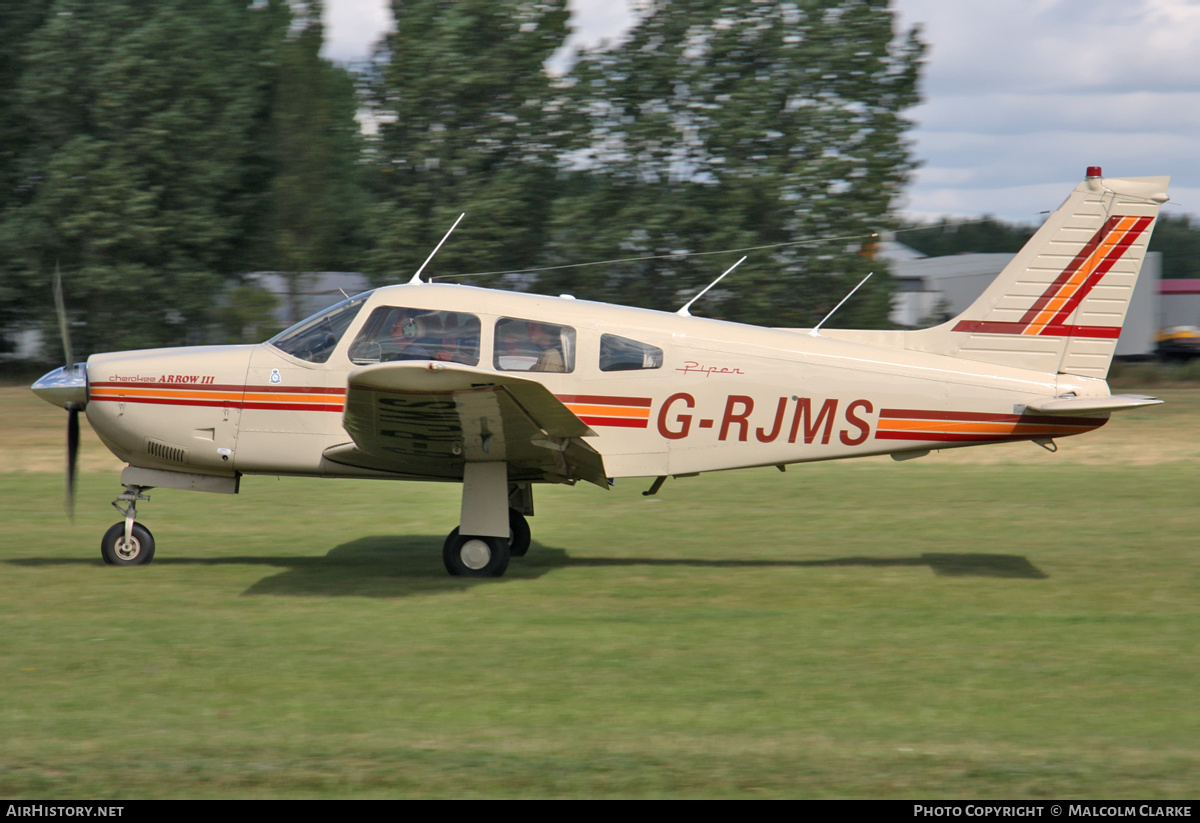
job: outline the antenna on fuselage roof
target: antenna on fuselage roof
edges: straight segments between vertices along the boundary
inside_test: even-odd
[[[746,260],[748,256],[744,256],[734,264],[683,306],[675,313],[681,316],[688,317],[692,316],[689,311],[690,306],[711,289],[717,285],[724,277],[730,273]]]
[[[450,235],[465,216],[462,212],[458,218],[410,280],[408,284],[419,284],[423,283],[420,276],[425,268]]]
[[[819,336],[818,332],[820,327],[863,285],[867,282],[874,272],[870,272],[867,276],[846,295],[821,321],[808,332],[809,335],[815,337]]]

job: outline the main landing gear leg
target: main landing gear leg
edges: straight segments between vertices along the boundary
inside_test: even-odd
[[[453,576],[501,577],[507,568],[511,554],[508,496],[507,464],[502,462],[475,463],[469,462],[464,465],[463,494],[459,527],[449,534],[443,548],[443,559],[448,572]]]
[[[151,487],[126,484],[126,491],[117,497],[112,504],[124,517],[124,521],[113,525],[102,538],[101,554],[105,564],[126,566],[147,564],[153,559],[155,548],[154,538],[148,529],[136,522],[136,503],[140,500],[148,501],[149,497],[141,493]]]

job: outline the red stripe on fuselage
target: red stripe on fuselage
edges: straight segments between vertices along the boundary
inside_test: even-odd
[[[260,385],[216,384],[209,385],[196,383],[164,383],[121,381],[97,381],[89,383],[89,387],[108,388],[124,388],[150,390],[231,391],[236,392],[311,393],[343,396],[346,390],[341,388],[319,387],[289,387],[276,384]]]
[[[578,417],[581,421],[590,426],[605,426],[635,428],[648,428],[648,418],[625,418],[586,416],[587,415]]]
[[[92,397],[89,402],[110,402],[199,407],[220,407],[224,408],[303,411],[340,412],[344,410],[344,403],[315,404],[299,403],[258,403],[254,402],[244,403],[238,400],[194,400],[179,398],[117,397]]]
[[[89,402],[112,402],[195,407],[214,407],[261,410],[340,412],[344,409],[345,389],[326,387],[291,387],[276,385],[258,385],[170,383],[151,383],[128,381],[98,381],[90,384],[90,388],[101,390],[101,394],[90,396]],[[245,394],[313,395],[312,401],[282,401],[244,400]],[[227,397],[198,397],[185,395],[199,395],[216,394],[226,392]],[[120,389],[136,390],[136,394],[122,395]]]
[[[1050,425],[1090,425],[1106,418],[1041,415],[1028,413],[1022,414],[986,413],[929,410],[880,409],[880,421],[889,420],[928,420],[1015,423],[1040,423]]]
[[[564,403],[642,407],[649,408],[652,404],[652,398],[587,395],[555,395],[558,400]]]

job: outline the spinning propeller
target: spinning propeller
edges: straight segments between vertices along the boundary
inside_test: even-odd
[[[71,347],[60,272],[56,265],[54,288],[55,302],[66,365],[46,374],[32,385],[33,392],[51,404],[64,407],[68,412],[66,486],[66,507],[69,516],[73,517],[74,487],[80,435],[78,415],[86,406],[88,398],[86,363],[73,363],[73,353]]]

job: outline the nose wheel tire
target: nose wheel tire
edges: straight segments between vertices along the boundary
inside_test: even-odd
[[[125,539],[125,522],[120,522],[113,525],[105,534],[101,543],[101,554],[105,563],[111,565],[126,566],[145,565],[153,559],[155,548],[154,538],[149,530],[140,524],[134,522],[129,540]]]
[[[453,576],[476,577],[501,577],[509,564],[510,552],[508,539],[500,537],[460,535],[456,528],[446,539],[443,549],[443,558],[447,571]]]

